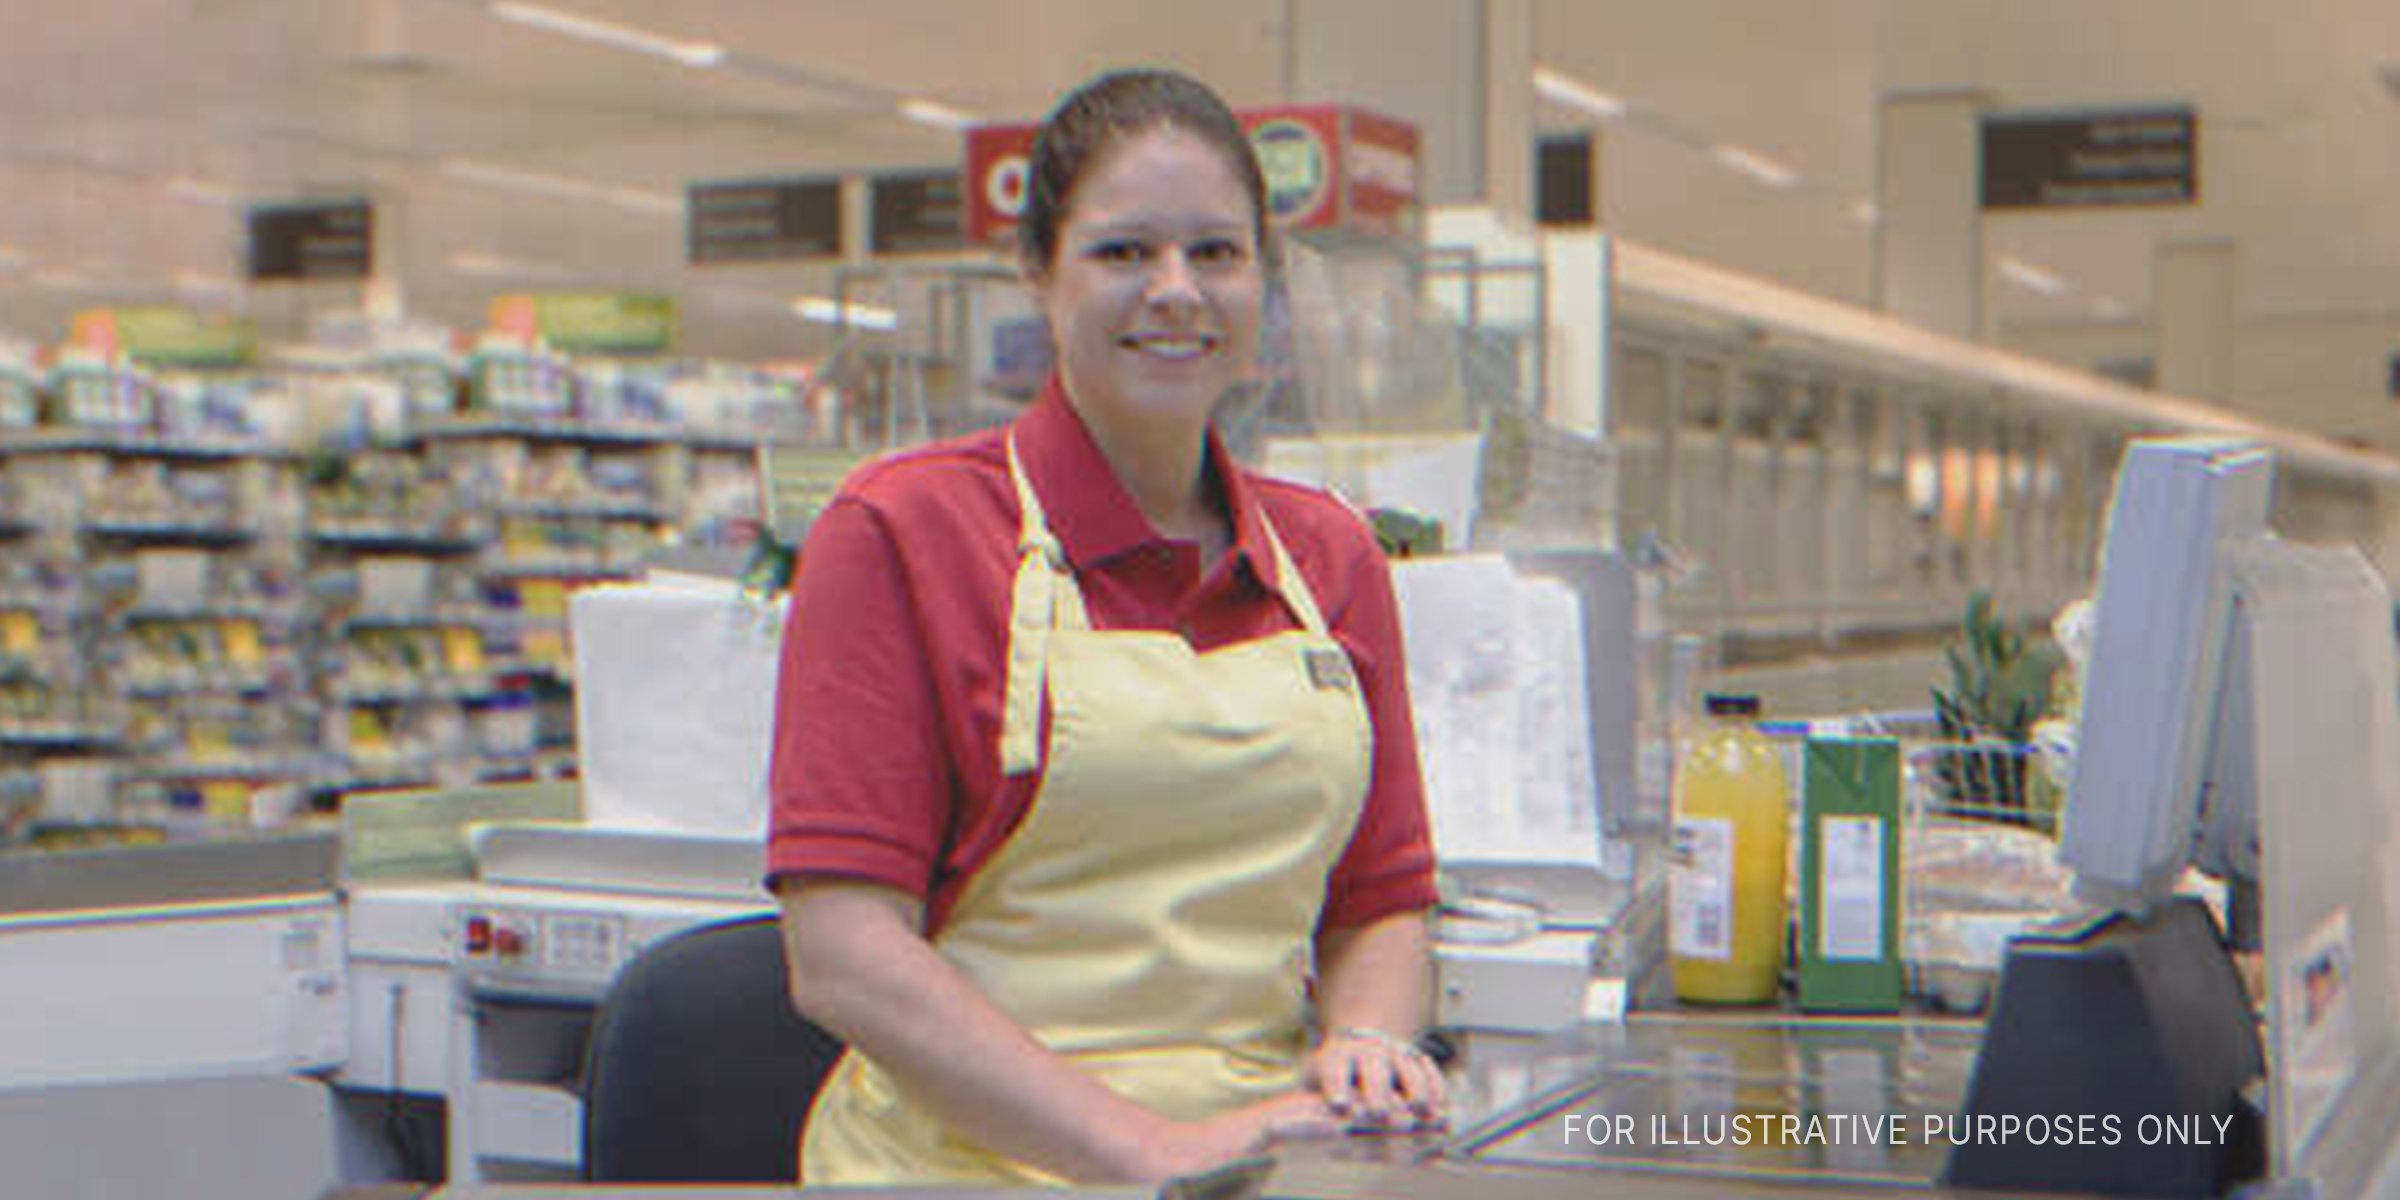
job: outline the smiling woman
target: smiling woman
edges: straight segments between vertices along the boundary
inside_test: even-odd
[[[1412,1041],[1429,1016],[1431,860],[1390,579],[1370,532],[1331,496],[1252,474],[1228,454],[1208,419],[1219,398],[1252,372],[1269,261],[1260,171],[1240,127],[1213,92],[1178,74],[1106,75],[1065,99],[1036,138],[1022,235],[1021,267],[1053,330],[1058,368],[1034,406],[1007,428],[886,458],[849,478],[803,547],[778,699],[770,866],[782,903],[795,1003],[852,1047],[806,1122],[800,1163],[805,1183],[1147,1181],[1218,1165],[1280,1137],[1439,1120],[1443,1079]]]
[[[1097,163],[1075,193],[1049,261],[1026,261],[1026,274],[1053,329],[1065,392],[1146,517],[1162,531],[1199,541],[1204,565],[1223,553],[1231,531],[1202,486],[1203,431],[1213,405],[1254,363],[1264,285],[1255,204],[1245,196],[1223,152],[1200,137],[1163,125],[1123,141]]]

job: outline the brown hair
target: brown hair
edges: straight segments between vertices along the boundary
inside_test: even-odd
[[[1047,271],[1056,256],[1059,228],[1065,219],[1077,183],[1118,141],[1168,125],[1195,135],[1220,151],[1251,203],[1255,234],[1262,257],[1269,251],[1264,177],[1255,152],[1234,114],[1212,89],[1185,74],[1160,68],[1107,73],[1089,81],[1064,98],[1043,122],[1031,152],[1026,200],[1018,224],[1019,258],[1030,271]]]

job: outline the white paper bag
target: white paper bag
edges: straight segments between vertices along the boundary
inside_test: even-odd
[[[586,820],[593,825],[763,839],[766,827],[766,786],[782,615],[781,606],[746,595],[732,584],[699,581],[598,586],[579,591],[570,600],[575,664],[576,728]]]

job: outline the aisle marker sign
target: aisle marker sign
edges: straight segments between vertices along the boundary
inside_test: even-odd
[[[953,169],[879,174],[869,178],[870,250],[873,254],[945,253],[961,247],[963,198],[961,176]]]
[[[2199,172],[2198,118],[2192,107],[2081,111],[2037,111],[1985,114],[1980,123],[1981,205],[1989,209],[2191,204],[2198,200]]]
[[[248,271],[251,280],[308,282],[367,279],[373,274],[373,214],[371,204],[365,200],[263,205],[247,211]]]
[[[1408,236],[1419,201],[1419,134],[1411,124],[1356,108],[1334,105],[1296,105],[1244,110],[1236,114],[1258,154],[1265,177],[1271,221],[1278,229],[1340,231],[1376,237]],[[970,245],[1010,245],[1027,199],[1029,161],[1038,126],[1029,123],[973,127],[966,135],[966,236]]]
[[[844,253],[840,180],[830,177],[788,179],[760,179],[690,184],[686,201],[688,262],[697,265],[834,258]]]

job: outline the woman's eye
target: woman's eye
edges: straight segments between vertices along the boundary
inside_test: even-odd
[[[1206,241],[1194,246],[1189,253],[1192,260],[1197,263],[1218,264],[1228,264],[1238,262],[1243,258],[1243,247],[1230,239]]]

